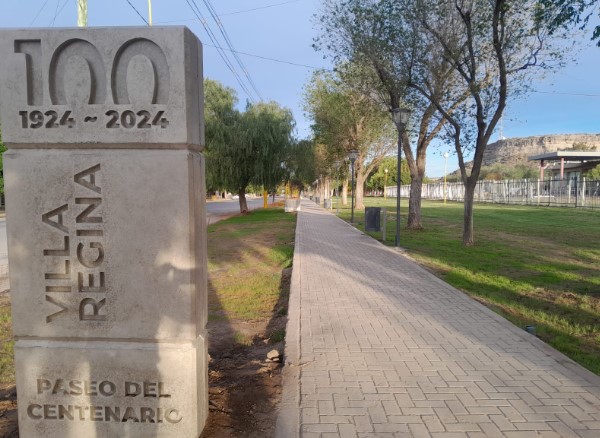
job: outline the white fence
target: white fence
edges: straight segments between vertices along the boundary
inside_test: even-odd
[[[531,205],[600,208],[600,180],[589,180],[583,179],[547,180],[515,180],[493,181],[478,181],[474,197],[475,202],[481,202],[505,204]],[[444,182],[431,184],[423,184],[422,199],[444,200]],[[450,201],[464,201],[464,188],[463,183],[446,183],[445,188],[446,199]],[[388,197],[396,197],[397,190],[396,186],[388,186],[386,192]],[[410,185],[403,185],[401,189],[401,197],[409,197],[410,191]]]

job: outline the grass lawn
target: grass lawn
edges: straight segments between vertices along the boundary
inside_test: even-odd
[[[535,325],[537,336],[595,373],[600,375],[600,210],[513,206],[476,204],[474,216],[475,247],[466,248],[461,245],[463,204],[424,201],[422,209],[424,231],[416,231],[404,229],[409,200],[402,198],[403,227],[401,231],[401,246],[407,249],[411,256],[443,280],[462,290],[519,326]],[[396,199],[365,198],[365,206],[385,206],[388,211],[387,245],[394,245]],[[356,226],[364,231],[364,211],[355,211]],[[340,216],[349,222],[350,207],[341,209]],[[382,233],[367,233],[381,241]]]
[[[279,302],[287,303],[287,289],[282,287],[282,271],[291,266],[294,248],[296,214],[285,213],[281,208],[270,208],[265,210],[257,210],[246,216],[238,216],[210,225],[208,229],[209,275],[209,321],[225,320],[230,321],[269,321],[276,313],[285,314],[286,308],[276,308]]]

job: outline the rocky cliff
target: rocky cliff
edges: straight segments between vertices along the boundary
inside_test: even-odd
[[[592,150],[600,151],[600,134],[560,134],[558,135],[548,135],[518,138],[511,138],[495,142],[488,145],[485,151],[483,161],[483,166],[492,166],[496,164],[505,164],[509,165],[526,164],[533,164],[527,160],[529,156],[561,150],[571,149],[575,145],[579,145],[583,144]]]

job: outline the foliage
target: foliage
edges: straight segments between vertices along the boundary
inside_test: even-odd
[[[547,30],[551,33],[561,30],[569,30],[574,28],[585,29],[589,23],[592,16],[597,9],[598,0],[540,0],[537,9],[538,19],[545,24]],[[597,40],[597,45],[600,46],[600,25],[595,25],[591,40]]]
[[[412,116],[407,128],[412,135],[413,142],[407,134],[403,139],[403,150],[409,170],[406,174],[411,176],[411,184],[408,223],[409,228],[421,228],[420,204],[422,183],[425,177],[426,151],[430,143],[440,132],[445,122],[435,105],[409,85],[413,74],[415,56],[428,57],[428,87],[433,95],[442,101],[446,101],[447,90],[453,87],[453,75],[448,62],[436,47],[425,45],[419,35],[420,29],[407,21],[406,8],[411,7],[406,0],[382,0],[375,2],[368,0],[329,0],[326,5],[320,18],[321,35],[316,41],[315,48],[326,50],[338,61],[349,59],[354,63],[361,65],[361,85],[373,99],[389,111],[403,107],[411,109]]]
[[[539,171],[532,167],[522,164],[512,166],[501,164],[497,164],[492,166],[482,166],[480,173],[480,180],[511,180],[534,179],[539,178]]]
[[[245,207],[244,193],[250,184],[263,186],[265,190],[273,190],[284,178],[284,170],[281,165],[286,158],[293,140],[292,136],[294,121],[290,110],[281,107],[275,102],[248,104],[245,112],[241,113],[233,107],[238,101],[233,89],[225,87],[216,81],[205,79],[205,108],[207,171],[210,188],[221,188],[240,194],[240,207],[243,211]]]
[[[286,161],[287,179],[291,184],[300,190],[312,184],[316,178],[315,167],[315,145],[313,141],[309,140],[300,140],[292,143]]]
[[[323,72],[316,72],[305,88],[305,110],[313,121],[312,129],[315,137],[315,172],[317,176],[332,176],[335,169],[335,162],[344,162],[350,150],[358,150],[358,157],[354,165],[356,176],[356,208],[362,208],[362,185],[367,176],[394,147],[395,143],[390,117],[383,110],[360,86],[361,66],[352,64],[339,65],[335,73]]]
[[[585,177],[594,180],[600,180],[600,164],[598,165],[592,169],[586,172]]]
[[[384,158],[367,180],[367,188],[374,190],[383,190],[384,184],[387,186],[395,186],[397,179],[397,157],[388,156]],[[411,180],[410,172],[406,160],[402,159],[401,177],[402,185],[410,184]],[[385,170],[388,170],[386,178]]]

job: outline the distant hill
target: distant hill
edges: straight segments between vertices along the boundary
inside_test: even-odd
[[[488,144],[484,153],[483,162],[483,167],[490,167],[499,164],[511,166],[521,165],[525,165],[538,168],[540,162],[534,162],[528,161],[528,157],[535,155],[562,150],[568,150],[574,147],[579,148],[583,145],[588,151],[600,151],[600,134],[556,134],[554,135],[544,135],[538,136],[509,138]],[[448,178],[454,180],[460,176],[460,169],[456,170],[448,174]],[[466,162],[467,169],[472,168],[472,162]]]
[[[588,147],[590,151],[600,151],[600,134],[559,134],[555,135],[547,135],[517,138],[511,138],[497,141],[488,145],[485,151],[483,161],[483,166],[492,166],[497,164],[518,165],[516,164],[537,165],[533,163],[527,160],[529,156],[558,151],[571,149],[575,146],[584,145]]]

